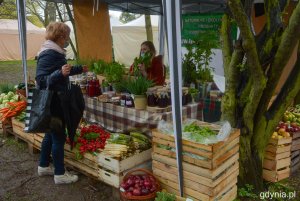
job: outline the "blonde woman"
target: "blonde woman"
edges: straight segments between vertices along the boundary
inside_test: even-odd
[[[51,104],[51,111],[55,123],[51,128],[51,132],[45,134],[41,148],[40,160],[38,168],[38,176],[54,175],[54,180],[55,184],[75,183],[78,179],[78,175],[73,175],[65,171],[64,162],[64,145],[66,140],[65,127],[65,122],[63,113],[63,109],[58,98],[57,93],[66,89],[69,83],[69,75],[79,74],[87,71],[87,66],[72,66],[67,64],[65,46],[66,48],[69,43],[70,28],[66,24],[59,22],[53,22],[48,25],[46,29],[46,40],[42,46],[37,58],[36,82],[40,89],[48,88],[56,92],[53,96]],[[50,155],[52,155],[54,170],[50,165]]]

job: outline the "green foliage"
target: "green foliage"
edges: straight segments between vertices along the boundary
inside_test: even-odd
[[[0,84],[0,93],[7,93],[11,91],[15,92],[15,88],[14,85],[10,84]]]
[[[127,81],[126,87],[128,91],[132,94],[137,95],[145,95],[147,91],[148,88],[153,86],[155,84],[150,80],[142,76],[137,76],[139,77],[136,77]]]
[[[127,90],[126,86],[127,84],[127,80],[125,79],[123,79],[119,82],[113,83],[113,87],[116,91],[117,92],[121,92],[119,93],[123,92],[126,92]]]
[[[291,187],[286,184],[282,183],[284,182],[284,180],[276,183],[267,183],[268,188],[268,192],[269,190],[270,194],[273,193],[279,193],[281,194],[286,193],[284,194],[289,195],[295,191],[295,189]],[[279,197],[274,196],[272,199],[272,200],[277,201],[285,201],[286,199],[287,198],[282,198],[278,196]]]
[[[172,194],[165,192],[158,192],[156,193],[157,197],[156,196],[155,201],[176,201],[176,196]]]
[[[127,23],[131,21],[136,19],[142,15],[138,14],[135,14],[126,12],[122,12],[122,13],[119,18],[119,22],[120,21],[124,23]]]
[[[117,62],[112,62],[107,65],[104,70],[104,75],[109,83],[111,83],[120,82],[122,79],[124,74],[124,70],[125,66],[124,65]]]
[[[244,198],[250,198],[256,200],[254,199],[258,199],[258,197],[253,191],[254,189],[253,185],[246,184],[245,187],[239,188],[238,191],[238,196]]]
[[[187,85],[193,82],[195,83],[198,82],[209,82],[213,81],[212,73],[213,69],[210,65],[210,63],[214,54],[211,49],[216,46],[217,41],[211,41],[207,40],[205,35],[210,35],[210,31],[205,34],[200,35],[194,40],[189,44],[186,45],[187,51],[188,51],[184,56],[182,64],[183,66],[183,77],[185,85]]]
[[[16,4],[15,0],[4,0],[0,7],[0,19],[17,19],[17,13]]]
[[[108,63],[103,60],[102,61],[101,59],[97,61],[93,63],[94,64],[90,66],[89,70],[93,72],[98,75],[101,74],[103,74],[108,65]]]
[[[143,57],[139,56],[141,57],[136,57],[134,60],[133,67],[133,71],[135,76],[139,76],[141,75],[140,73],[139,66],[140,64],[144,64],[146,69],[150,67],[151,63],[151,60],[152,56],[150,52],[146,52],[144,56]]]

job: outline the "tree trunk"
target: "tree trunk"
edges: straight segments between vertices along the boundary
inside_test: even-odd
[[[264,190],[262,174],[262,163],[260,158],[258,153],[252,151],[251,142],[249,135],[245,135],[241,132],[240,141],[240,156],[239,161],[240,165],[238,183],[239,186],[245,186],[245,184],[250,184],[254,186],[255,187],[255,191],[260,192]]]
[[[49,18],[49,22],[55,22],[56,20],[56,12],[55,3],[54,2],[50,2],[48,5]]]
[[[294,105],[300,104],[300,91],[299,91],[294,100]]]
[[[148,41],[152,41],[153,43],[153,35],[151,21],[150,15],[145,15],[145,26],[146,30],[147,38]]]

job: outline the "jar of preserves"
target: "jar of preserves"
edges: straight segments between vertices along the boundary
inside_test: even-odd
[[[147,95],[147,104],[149,107],[153,107],[157,106],[157,97],[156,93],[157,89],[156,87],[151,87],[150,89],[149,87],[146,93]]]
[[[163,89],[158,89],[157,92],[157,104],[159,108],[164,108],[168,106],[169,106],[169,98],[170,98],[168,94],[168,90],[167,92],[166,88],[161,88]]]

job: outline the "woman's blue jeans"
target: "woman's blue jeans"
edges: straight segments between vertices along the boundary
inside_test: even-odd
[[[50,157],[52,151],[52,156],[54,168],[54,174],[57,175],[62,175],[65,173],[64,162],[64,146],[66,139],[66,134],[63,132],[52,132],[50,133],[46,133],[42,142],[41,148],[40,161],[39,166],[44,167],[48,167],[50,162]]]

